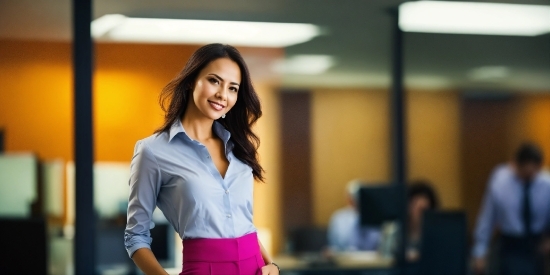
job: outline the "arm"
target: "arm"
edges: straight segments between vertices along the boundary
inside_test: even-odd
[[[480,213],[477,220],[476,227],[474,232],[474,236],[475,242],[474,241],[473,256],[475,258],[484,258],[486,255],[490,239],[493,232],[495,217],[495,207],[492,194],[491,193],[491,188],[492,184],[490,183],[485,195]]]
[[[144,273],[148,275],[159,274],[164,274],[168,275],[168,274],[159,263],[154,255],[150,249],[146,248],[140,248],[133,254],[132,258],[134,262]]]
[[[337,213],[335,213],[331,216],[327,230],[327,235],[328,247],[330,251],[335,252],[341,250],[345,247],[345,245],[341,243],[339,236],[339,224],[343,222],[338,222],[338,217]]]
[[[478,274],[483,274],[486,270],[486,255],[490,239],[493,232],[496,214],[496,208],[494,198],[492,192],[493,186],[497,178],[495,174],[498,173],[498,169],[493,175],[490,180],[482,203],[482,207],[477,221],[474,233],[474,246],[472,250],[472,255],[474,259],[473,263],[474,271]]]
[[[141,142],[136,145],[131,165],[130,188],[127,225],[125,231],[125,245],[128,253],[138,267],[146,274],[167,274],[158,262],[150,249],[151,238],[150,233],[152,214],[156,205],[156,201],[160,188],[160,171],[155,158],[151,151]]]
[[[262,257],[265,263],[268,264],[272,263],[272,260],[265,248],[263,246],[260,240],[258,240],[260,245],[260,249],[261,251]]]
[[[276,266],[271,263],[273,263],[272,259],[269,255],[268,253],[263,246],[260,240],[258,239],[263,260],[266,265],[262,267],[262,275],[278,275],[279,273],[279,268]]]

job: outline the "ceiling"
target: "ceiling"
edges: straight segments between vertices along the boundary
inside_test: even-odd
[[[403,0],[298,0],[194,0],[190,1],[176,0],[95,0],[94,5],[94,18],[111,13],[118,13],[133,17],[179,18],[275,22],[312,23],[324,28],[325,34],[305,43],[286,48],[287,56],[302,54],[320,54],[333,56],[337,64],[321,75],[283,75],[283,87],[388,87],[391,81],[392,19],[387,10],[400,4]],[[406,86],[416,88],[454,88],[472,90],[550,92],[550,34],[534,37],[405,33],[404,38],[404,54]],[[0,39],[71,40],[71,0],[0,0]],[[506,77],[482,80],[473,80],[468,77],[472,70],[483,66],[505,66],[509,73]],[[490,2],[550,5],[550,0],[503,0]]]

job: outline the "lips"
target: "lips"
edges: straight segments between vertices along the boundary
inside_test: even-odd
[[[225,106],[219,103],[211,101],[208,100],[209,103],[211,107],[217,111],[220,111],[225,108]]]

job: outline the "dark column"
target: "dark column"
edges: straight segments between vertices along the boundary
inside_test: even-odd
[[[93,135],[92,112],[92,75],[93,71],[92,50],[92,44],[90,27],[92,16],[92,0],[73,0],[73,54],[74,86],[74,152],[75,174],[75,228],[74,251],[75,274],[95,274],[95,231],[96,221],[94,213],[93,162]]]
[[[3,153],[5,149],[4,150],[5,146],[4,144],[5,142],[5,132],[4,130],[0,128],[0,153]]]
[[[400,208],[399,220],[401,225],[400,238],[397,253],[397,264],[403,266],[405,259],[405,248],[407,240],[407,222],[406,169],[406,140],[405,117],[405,95],[403,81],[404,83],[403,52],[403,33],[399,28],[398,21],[400,12],[396,9],[391,12],[393,19],[393,29],[392,76],[391,102],[392,132],[392,165],[393,171],[392,179],[398,191],[397,193],[400,197],[399,202],[401,203]]]
[[[281,103],[281,140],[282,144],[281,148],[282,186],[283,227],[286,233],[288,233],[298,228],[311,226],[313,224],[312,213],[311,160],[311,152],[310,113],[311,97],[309,91],[289,91],[280,93]]]

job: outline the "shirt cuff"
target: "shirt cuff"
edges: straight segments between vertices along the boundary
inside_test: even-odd
[[[150,249],[150,245],[146,243],[137,243],[131,246],[132,247],[127,247],[126,249],[130,258],[132,258],[133,254],[139,249],[143,248],[147,248]]]

